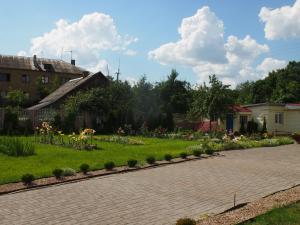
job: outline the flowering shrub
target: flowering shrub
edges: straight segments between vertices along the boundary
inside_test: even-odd
[[[283,137],[269,138],[258,140],[253,140],[242,135],[234,138],[232,139],[229,137],[225,135],[222,140],[221,142],[217,142],[212,139],[205,139],[201,141],[199,145],[190,146],[189,145],[188,150],[193,151],[198,150],[205,151],[209,149],[209,150],[218,151],[227,150],[244,149],[262,147],[270,147],[282,145],[290,144],[294,143],[292,139],[288,137]]]
[[[53,144],[54,140],[54,131],[52,127],[48,122],[43,122],[41,126],[42,127],[36,127],[35,135],[39,136],[40,142],[43,143],[49,144]]]
[[[121,144],[136,145],[144,145],[144,142],[143,141],[130,138],[127,137],[114,135],[114,136],[105,137],[97,138],[97,140],[107,142],[112,142]]]
[[[82,131],[77,136],[74,132],[70,135],[68,135],[69,140],[67,145],[65,142],[65,136],[62,131],[58,131],[56,132],[48,122],[43,122],[41,126],[42,127],[37,127],[35,133],[35,139],[41,143],[48,144],[64,145],[67,146],[72,147],[79,150],[90,150],[95,149],[98,147],[95,145],[93,145],[93,135],[94,135],[96,131],[92,129],[88,128],[87,128]]]
[[[159,127],[161,128],[157,128],[153,131],[153,135],[151,136],[161,138],[167,137],[166,129],[164,128]]]
[[[125,135],[125,131],[120,127],[117,131],[117,134],[120,135]]]
[[[88,128],[87,128],[80,132],[80,133],[77,137],[74,132],[70,135],[69,136],[69,144],[76,149],[81,150],[90,150],[97,149],[97,145],[93,145],[93,136],[96,131],[92,129]]]

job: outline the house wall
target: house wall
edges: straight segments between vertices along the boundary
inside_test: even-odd
[[[273,133],[291,133],[300,131],[300,110],[294,110],[286,109],[285,106],[256,106],[254,107],[249,107],[252,111],[252,116],[255,122],[257,122],[259,126],[259,129],[262,129],[264,116],[266,119],[267,131]],[[275,114],[280,112],[283,113],[283,124],[276,124],[275,121]]]
[[[240,122],[240,116],[243,115],[248,117],[248,121],[249,121],[253,118],[252,117],[251,113],[241,112],[237,112],[239,113],[235,113],[233,123],[233,132],[239,132],[240,130],[241,125]],[[245,129],[247,128],[247,124],[245,124]]]
[[[285,132],[291,133],[298,132],[300,131],[300,110],[286,110],[287,113],[285,113],[284,120],[285,120],[284,122],[285,128],[284,126]]]
[[[48,72],[28,70],[10,69],[6,69],[0,68],[0,73],[6,73],[10,74],[10,81],[0,81],[0,95],[2,95],[12,90],[20,90],[24,92],[29,94],[29,98],[33,101],[39,99],[37,85],[38,80],[42,78],[42,76],[47,76],[49,80],[49,84],[44,84],[45,86],[49,86],[58,80],[61,84],[71,79],[77,78],[82,76],[82,74],[74,74],[62,73]],[[22,80],[22,75],[25,75],[23,74],[29,75],[30,79],[28,83],[23,83]]]

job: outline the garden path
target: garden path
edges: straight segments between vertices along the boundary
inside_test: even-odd
[[[280,190],[285,189],[300,183],[300,145],[294,145],[246,150],[241,150],[222,152],[223,156],[171,165],[128,173],[95,178],[83,181],[34,190],[0,196],[0,224],[61,224],[75,224],[122,225],[129,224],[133,225],[144,224],[174,224],[178,218],[185,217],[199,218],[203,214],[221,212],[233,206],[233,197],[236,192],[237,204],[252,201]]]

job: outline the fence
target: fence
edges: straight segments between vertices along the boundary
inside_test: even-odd
[[[4,109],[2,108],[0,108],[0,130],[3,129],[4,121]]]

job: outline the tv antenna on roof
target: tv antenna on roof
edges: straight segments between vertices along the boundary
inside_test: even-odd
[[[73,60],[72,56],[73,54],[73,50],[69,50],[71,51],[63,51],[65,52],[69,52],[71,57],[71,62]]]
[[[119,63],[117,72],[115,73],[117,77],[117,83],[119,81],[119,77],[121,73],[120,70],[120,57],[119,59]]]
[[[109,78],[110,73],[108,64],[108,62],[106,66],[107,71],[107,75]]]

